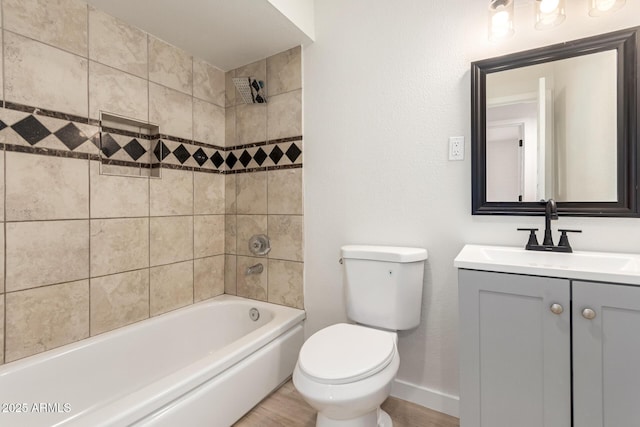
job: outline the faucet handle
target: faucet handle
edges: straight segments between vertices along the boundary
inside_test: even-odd
[[[560,239],[558,243],[558,247],[568,248],[568,252],[572,252],[572,249],[569,243],[567,233],[571,232],[576,233],[581,233],[582,231],[583,230],[567,229],[558,229],[558,231],[562,233]]]
[[[529,235],[529,239],[525,247],[525,249],[529,249],[533,246],[538,246],[539,244],[537,240],[536,231],[538,231],[538,228],[517,228],[518,231],[529,231],[530,233]]]

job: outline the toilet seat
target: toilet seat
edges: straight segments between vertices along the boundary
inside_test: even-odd
[[[341,323],[327,327],[311,336],[303,345],[299,354],[298,365],[303,374],[320,383],[327,384],[345,384],[355,382],[371,376],[379,372],[388,366],[396,353],[396,343],[395,334],[361,326]]]

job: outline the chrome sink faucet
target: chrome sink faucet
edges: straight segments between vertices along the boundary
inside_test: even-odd
[[[572,252],[567,235],[568,232],[575,232],[580,233],[582,230],[559,229],[561,236],[557,246],[554,245],[552,236],[551,221],[559,218],[557,210],[557,205],[554,199],[545,200],[539,201],[545,205],[545,227],[543,243],[539,244],[537,240],[536,232],[539,228],[518,228],[519,231],[530,231],[529,239],[525,247],[528,250],[544,251],[559,252]]]

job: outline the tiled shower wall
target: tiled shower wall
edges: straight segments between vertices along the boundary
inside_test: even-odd
[[[235,140],[225,143],[229,109],[225,97],[225,74],[209,64],[77,0],[2,0],[2,107],[0,111],[0,190],[4,195],[0,215],[4,227],[0,227],[0,251],[5,263],[0,264],[0,363],[8,362],[139,321],[225,292],[225,261],[230,243],[225,243],[225,233],[235,236],[235,224],[224,224],[242,196],[230,187],[240,175],[249,177],[255,172],[227,175],[223,173],[251,170],[253,164],[232,161],[236,152],[240,158],[246,148],[235,149]],[[99,119],[102,111],[158,125],[163,149],[160,153],[133,132],[115,136],[109,151],[101,145]],[[264,140],[263,152],[267,153],[262,165],[255,173],[301,172],[301,132],[297,131],[294,139]],[[162,178],[149,178],[137,158],[144,153],[163,159]],[[100,172],[104,162],[112,163],[141,176],[112,176]],[[301,297],[291,300],[283,296],[273,299],[287,305],[301,305]],[[283,241],[275,247],[290,245]]]
[[[297,47],[226,73],[226,142],[240,162],[225,175],[226,189],[225,293],[296,307],[303,308],[303,220],[302,177],[302,112],[301,49]],[[232,77],[253,77],[266,83],[268,103],[264,104],[242,104],[240,95],[233,89]],[[270,237],[272,249],[266,256],[256,257],[249,252],[248,241],[254,234],[266,234]],[[261,263],[264,267],[264,273],[247,275],[246,268]]]

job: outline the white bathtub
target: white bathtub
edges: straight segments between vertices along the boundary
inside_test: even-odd
[[[292,374],[303,339],[302,323],[306,315],[301,310],[224,295],[219,297],[0,367],[0,425],[9,427],[50,426],[205,426],[210,427],[231,425]],[[259,310],[260,318],[256,321],[250,320],[249,311],[253,306]]]

